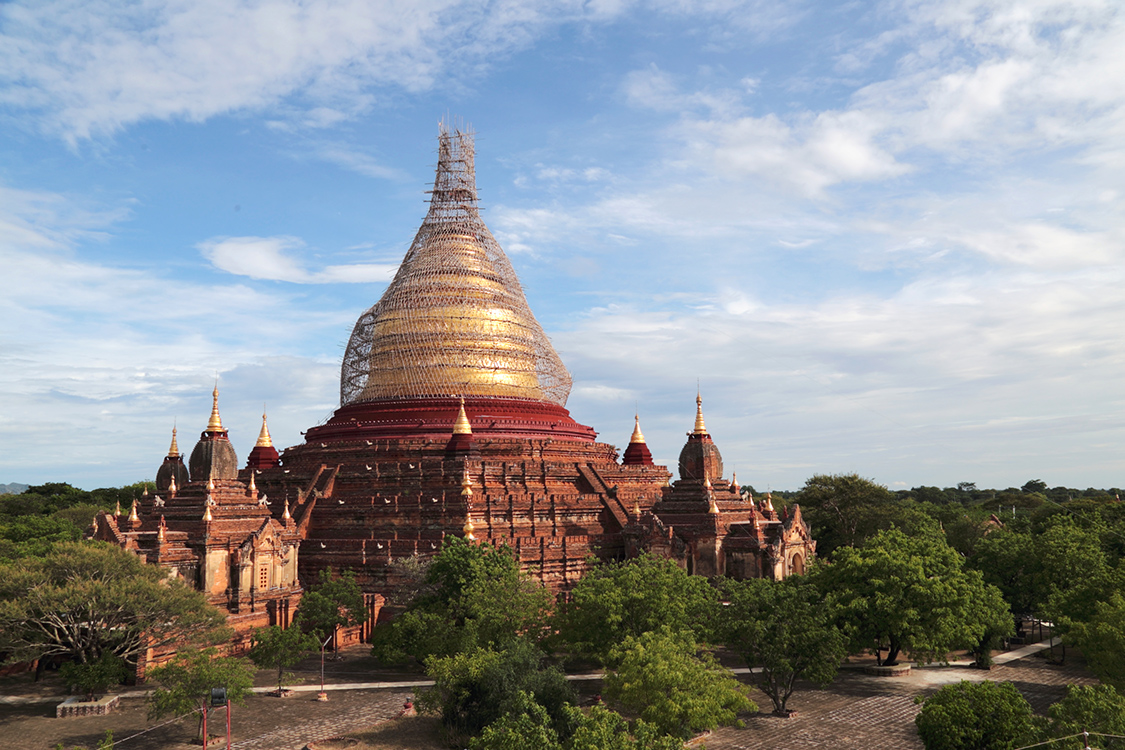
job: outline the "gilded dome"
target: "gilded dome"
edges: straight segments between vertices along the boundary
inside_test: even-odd
[[[429,211],[395,277],[377,304],[365,312],[356,323],[345,354],[341,376],[341,404],[396,398],[477,396],[533,399],[565,405],[572,380],[528,305],[513,267],[477,212],[472,135],[443,127],[439,139],[439,161]]]

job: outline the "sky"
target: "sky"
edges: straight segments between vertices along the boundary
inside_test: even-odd
[[[520,275],[529,302],[574,377],[570,413],[623,450],[636,412],[656,460],[672,467],[694,419],[696,389],[728,472],[758,489],[797,489],[813,474],[854,472],[896,489],[972,481],[983,487],[1019,486],[1030,479],[1080,488],[1125,486],[1125,10],[1117,0],[896,0],[859,3],[756,0],[255,0],[20,0],[0,4],[0,483],[64,481],[89,489],[153,478],[176,425],[184,452],[207,423],[216,377],[224,423],[243,459],[257,436],[264,407],[277,446],[294,445],[338,406],[340,359],[354,320],[380,297],[425,214],[441,118],[459,118],[476,132],[478,185],[484,217]]]

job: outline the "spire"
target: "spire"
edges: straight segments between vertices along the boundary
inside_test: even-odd
[[[697,411],[693,435],[703,435],[708,433],[704,422],[701,394],[697,390]]]
[[[464,538],[469,541],[475,541],[476,539],[474,534],[475,528],[470,517],[467,516],[467,518],[462,530],[464,534]]]
[[[635,427],[630,440],[630,444],[643,444],[646,442],[639,426],[639,414],[635,414]]]
[[[462,485],[462,489],[461,493],[462,497],[466,498],[467,503],[473,494],[471,487],[471,479],[470,479],[467,467],[463,471]]]
[[[216,382],[213,392],[213,407],[207,427],[207,432],[217,432],[224,430],[218,408],[218,399],[219,393]]]
[[[291,520],[291,515],[287,495],[284,501],[284,505],[283,520],[287,521]]]
[[[157,538],[159,543],[164,543],[165,539],[166,525],[163,513],[160,518],[158,529],[158,534]]]
[[[168,491],[170,497],[174,498],[177,491],[177,485],[174,473],[170,480]]]
[[[252,495],[256,494],[257,490],[255,482],[255,471],[251,469],[250,472],[250,476],[248,488],[248,492]]]
[[[138,513],[138,502],[135,497],[132,504],[129,520],[130,522],[135,523],[140,521]]]
[[[460,399],[459,411],[454,424],[453,431],[453,435],[472,435],[471,425],[467,417],[464,405],[464,397]]]
[[[772,504],[772,492],[767,492],[764,505],[764,510],[771,513],[775,511]]]
[[[168,457],[173,458],[180,456],[177,441],[177,430],[175,425],[172,432],[172,437]]]
[[[272,440],[267,425],[267,420],[265,410],[262,416],[262,425],[255,447],[272,447]]]
[[[444,398],[456,395],[530,399],[564,406],[571,387],[571,378],[529,307],[514,268],[479,215],[475,178],[473,134],[443,121],[440,129],[437,167],[428,213],[399,269],[378,303],[361,315],[348,342],[341,370],[341,404],[399,398]]]
[[[213,517],[210,502],[205,505],[205,511],[203,515],[202,520],[206,522],[210,522],[213,521]]]
[[[120,500],[119,499],[116,501],[116,505],[115,509],[114,514],[115,517],[119,517],[121,514]]]

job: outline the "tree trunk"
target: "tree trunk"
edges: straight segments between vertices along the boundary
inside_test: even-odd
[[[901,646],[894,637],[891,637],[889,645],[887,658],[882,663],[883,666],[893,666],[897,665],[897,658],[901,650]]]

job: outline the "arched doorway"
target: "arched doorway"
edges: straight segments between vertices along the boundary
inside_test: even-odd
[[[791,559],[790,568],[791,574],[799,575],[803,575],[805,571],[805,566],[803,556],[799,553],[795,553]]]

